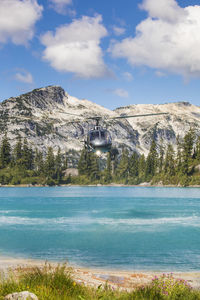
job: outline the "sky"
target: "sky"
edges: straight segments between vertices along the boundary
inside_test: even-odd
[[[64,88],[67,93],[80,99],[87,99],[110,109],[135,104],[158,104],[181,101],[186,101],[199,106],[200,82],[200,3],[196,0],[58,0],[0,0],[0,101],[25,93],[34,89],[51,85],[58,85]]]

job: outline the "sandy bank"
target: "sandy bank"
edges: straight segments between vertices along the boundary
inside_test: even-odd
[[[97,287],[101,284],[107,283],[115,288],[125,289],[129,290],[136,287],[142,286],[149,283],[156,276],[160,276],[163,272],[157,272],[151,271],[147,272],[132,270],[133,271],[117,270],[110,270],[94,269],[77,267],[73,267],[73,273],[74,280],[85,285]],[[41,267],[45,265],[45,261],[29,259],[22,259],[6,257],[0,256],[0,273],[6,277],[10,270],[16,272],[20,269],[29,270],[34,267]],[[173,272],[174,277],[183,279],[188,281],[192,287],[200,289],[200,272]],[[58,263],[52,263],[50,264],[56,266]]]

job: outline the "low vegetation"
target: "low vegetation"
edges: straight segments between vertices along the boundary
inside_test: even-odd
[[[196,300],[200,299],[200,291],[193,290],[187,282],[180,279],[174,279],[172,275],[163,275],[159,278],[155,277],[149,285],[138,288],[132,291],[121,291],[118,289],[111,288],[108,284],[106,284],[97,288],[88,287],[83,284],[77,283],[73,278],[73,271],[64,265],[53,269],[50,265],[46,265],[43,269],[35,268],[26,272],[22,270],[16,275],[11,275],[7,280],[0,279],[0,299],[3,300],[6,295],[11,293],[25,291],[25,290],[35,294],[39,300],[99,300],[97,299],[106,300],[164,300]]]
[[[143,155],[139,155],[135,152],[130,154],[127,149],[123,149],[122,154],[111,159],[110,153],[107,157],[106,165],[103,169],[100,159],[93,153],[89,153],[83,148],[78,164],[79,176],[66,175],[68,156],[61,154],[60,148],[55,155],[51,146],[45,154],[35,149],[31,148],[26,139],[23,140],[19,137],[14,149],[12,150],[6,134],[0,146],[0,184],[5,185],[30,184],[33,185],[39,184],[43,185],[78,184],[84,185],[93,184],[107,184],[114,183],[136,185],[145,182],[149,182],[155,184],[187,186],[192,185],[200,185],[200,137],[195,134],[194,130],[191,129],[182,140],[178,136],[177,141],[176,153],[171,143],[165,149],[161,140],[159,144],[153,139],[147,158]]]

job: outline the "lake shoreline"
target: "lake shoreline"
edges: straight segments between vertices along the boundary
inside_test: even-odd
[[[126,289],[127,290],[146,285],[150,283],[155,276],[160,277],[163,273],[168,274],[171,272],[154,271],[130,270],[105,269],[84,267],[76,266],[68,264],[67,265],[72,272],[72,276],[77,283],[83,284],[86,286],[97,287],[102,284],[103,285],[107,283],[114,288]],[[56,262],[50,262],[43,260],[36,259],[14,258],[7,256],[0,256],[0,274],[4,274],[5,277],[9,277],[10,271],[16,273],[26,271],[24,272],[31,271],[34,267],[42,268],[46,265],[50,264],[52,267],[56,267],[58,265],[62,265],[62,263]],[[175,271],[172,273],[175,278],[180,278],[188,281],[188,282],[193,288],[198,289],[200,288],[200,270],[198,271]]]
[[[157,184],[152,185],[148,183],[143,183],[136,185],[132,185],[118,184],[112,183],[114,184],[107,184],[109,185],[101,184],[92,184],[88,185],[72,184],[66,184],[50,186],[48,185],[35,185],[27,184],[9,185],[1,185],[0,183],[0,188],[6,188],[25,187],[64,187],[147,187],[152,188],[150,187],[167,188],[200,188],[200,185],[191,185],[184,187],[185,186],[175,185],[167,185]]]

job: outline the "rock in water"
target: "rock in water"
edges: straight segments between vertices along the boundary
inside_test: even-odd
[[[10,294],[5,297],[4,300],[38,300],[38,297],[34,294],[27,291],[22,291],[24,292],[14,293]]]

